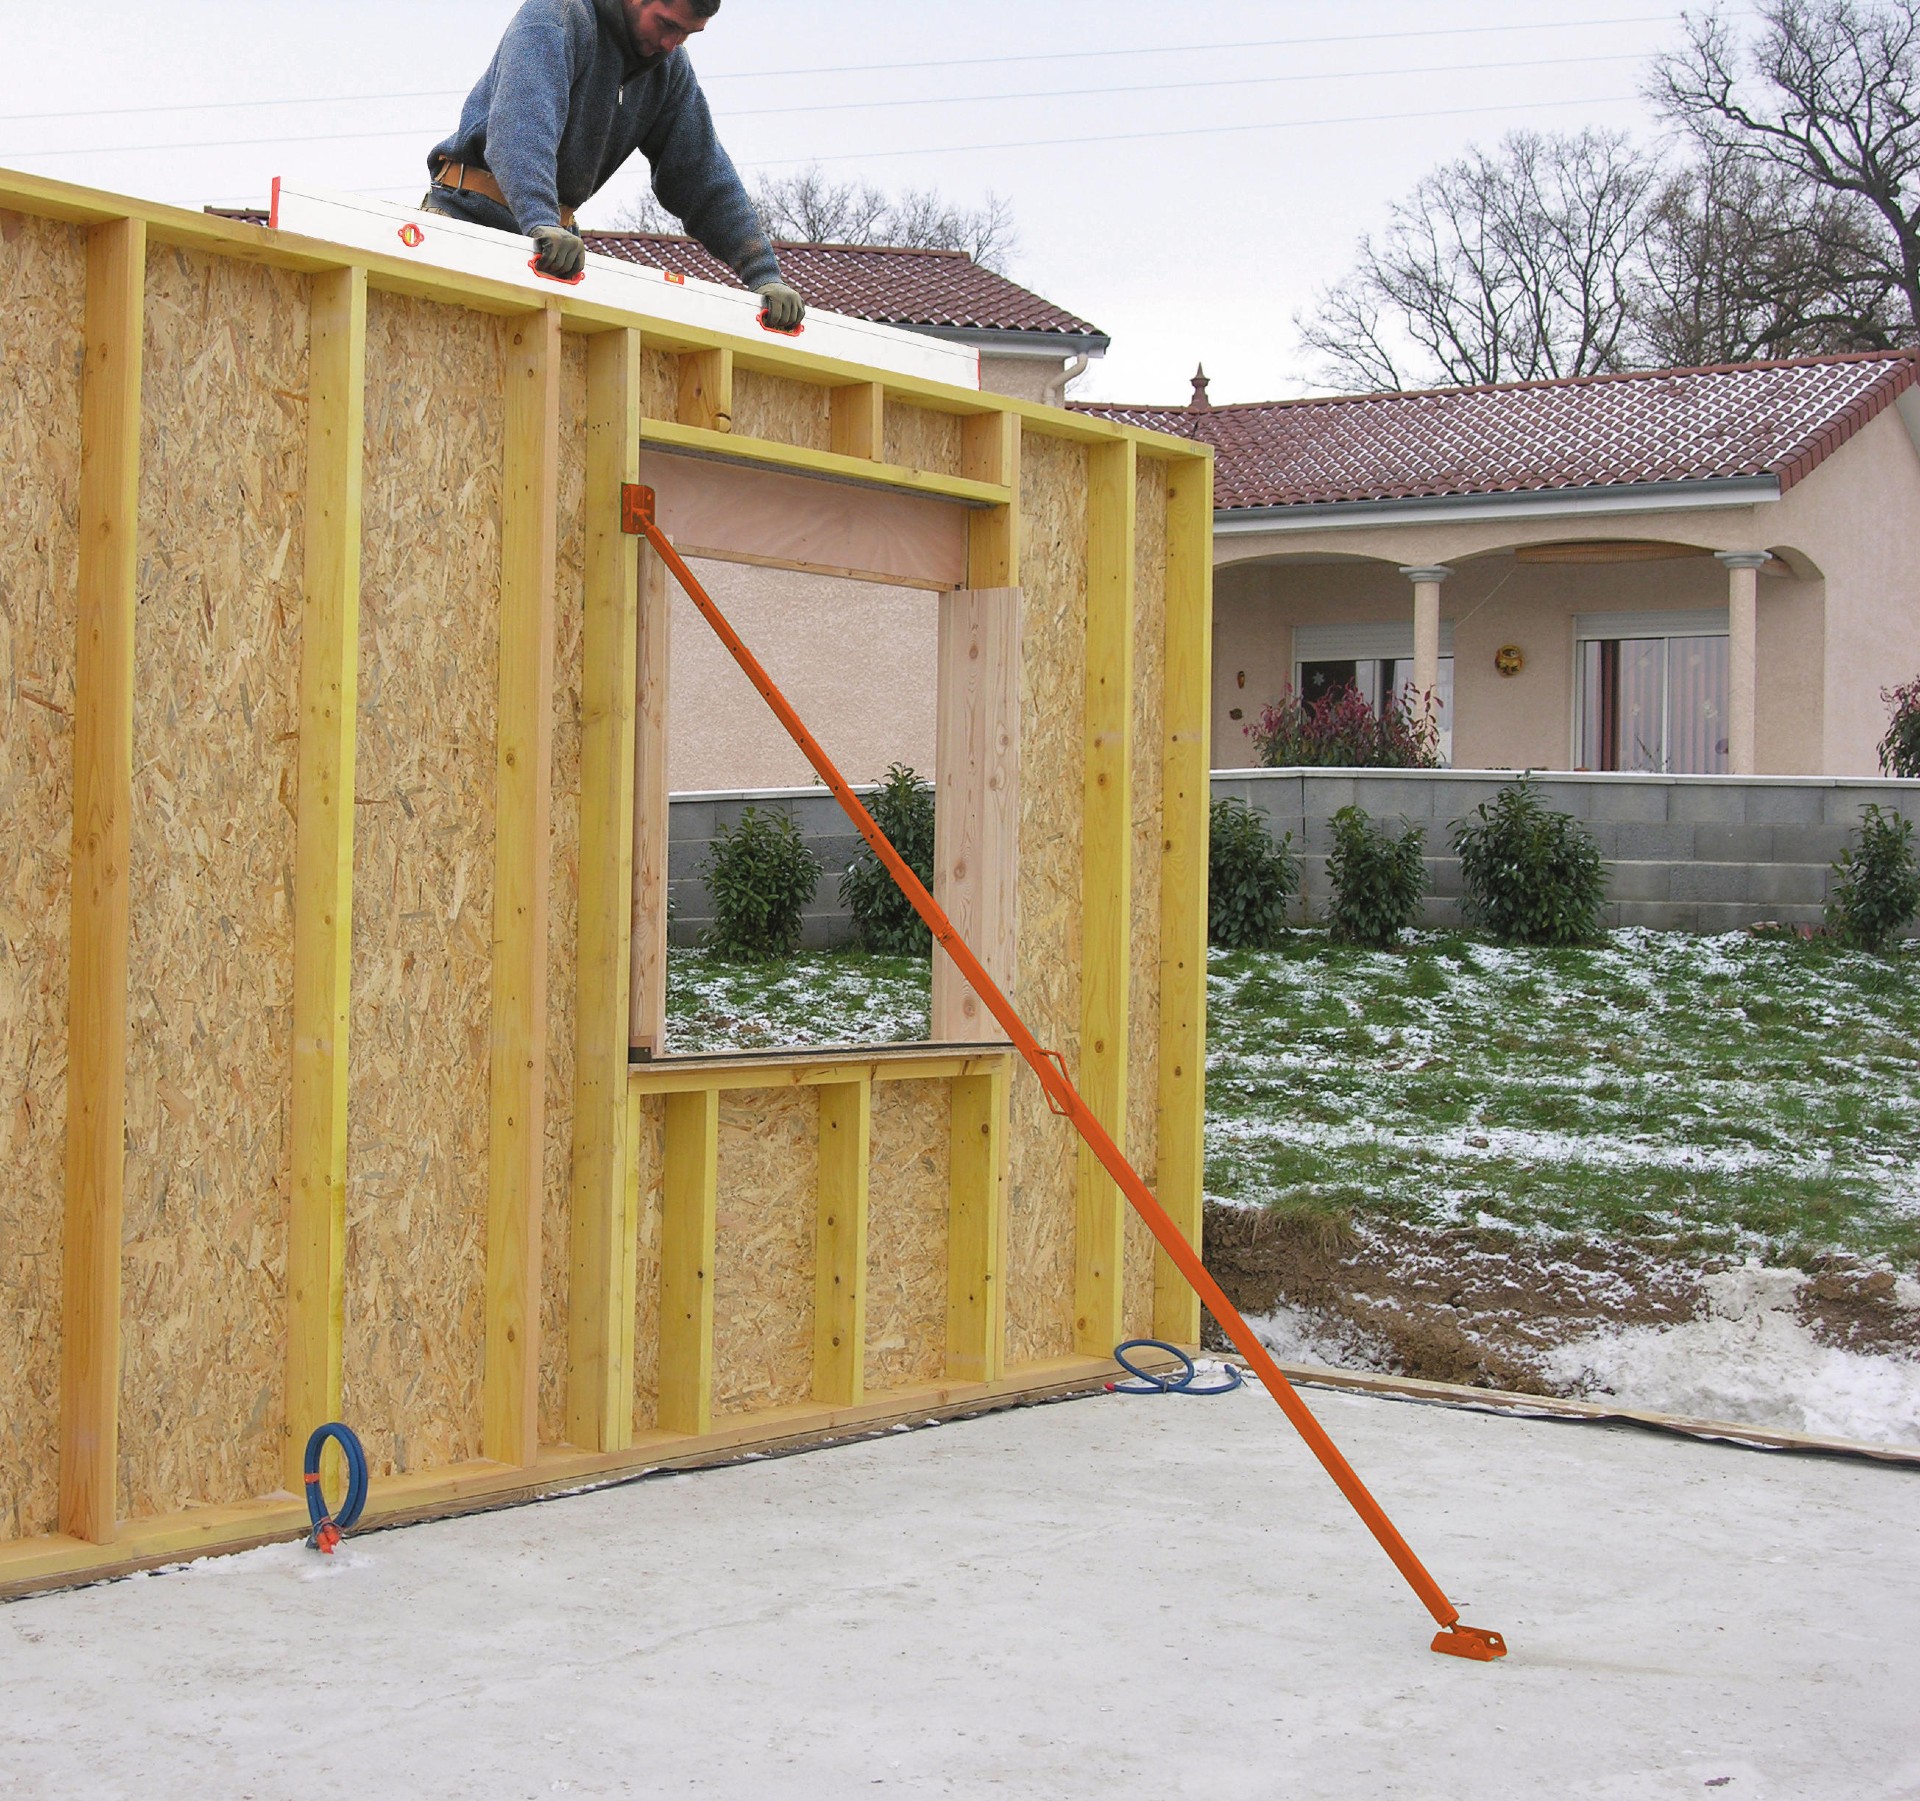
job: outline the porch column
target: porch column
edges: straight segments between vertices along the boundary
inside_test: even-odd
[[[1401,568],[1400,574],[1414,584],[1414,627],[1413,684],[1417,695],[1416,706],[1421,715],[1431,720],[1431,711],[1437,697],[1440,644],[1440,587],[1454,572],[1443,566]]]
[[[1759,571],[1772,560],[1768,552],[1720,552],[1716,558],[1729,571],[1729,772],[1735,775],[1757,774],[1756,720],[1757,708],[1757,607]]]

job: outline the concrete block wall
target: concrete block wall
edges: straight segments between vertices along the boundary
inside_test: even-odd
[[[698,946],[714,917],[711,899],[700,871],[720,829],[736,826],[750,804],[762,812],[790,814],[825,869],[804,920],[803,944],[812,949],[837,947],[852,942],[851,920],[839,903],[839,882],[861,842],[836,801],[824,787],[747,792],[675,794],[670,805],[668,865],[672,944],[684,947]],[[877,790],[871,787],[855,789],[865,799]]]
[[[1543,802],[1586,823],[1608,865],[1610,924],[1705,933],[1738,930],[1762,921],[1813,925],[1823,921],[1832,864],[1849,843],[1867,804],[1891,808],[1920,825],[1920,781],[1583,774],[1548,774],[1534,779]],[[1460,865],[1451,852],[1451,827],[1519,778],[1513,771],[1230,771],[1213,776],[1214,798],[1239,797],[1266,814],[1276,834],[1289,831],[1302,857],[1304,908],[1316,918],[1325,910],[1332,815],[1356,803],[1378,820],[1404,819],[1425,829],[1431,885],[1426,922],[1437,927],[1462,923]]]
[[[1608,865],[1610,924],[1705,933],[1738,930],[1762,921],[1815,925],[1822,923],[1832,863],[1847,846],[1867,803],[1894,808],[1920,825],[1920,781],[1555,774],[1535,778],[1544,803],[1585,822]],[[1221,772],[1212,777],[1214,798],[1239,797],[1266,814],[1276,834],[1290,831],[1303,863],[1303,918],[1324,913],[1333,814],[1356,803],[1377,819],[1405,819],[1425,829],[1431,885],[1425,922],[1438,927],[1462,924],[1460,868],[1450,851],[1451,827],[1519,777],[1513,772],[1281,770]],[[736,825],[748,805],[792,815],[825,868],[803,928],[807,948],[845,946],[854,936],[837,888],[860,842],[830,793],[817,788],[675,795],[671,805],[669,870],[673,943],[696,946],[712,920],[712,905],[699,871],[720,827]]]

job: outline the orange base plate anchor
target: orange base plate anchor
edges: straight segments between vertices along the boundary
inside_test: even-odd
[[[1431,1646],[1434,1652],[1479,1662],[1493,1662],[1508,1655],[1504,1639],[1498,1631],[1455,1625],[1436,1634]]]

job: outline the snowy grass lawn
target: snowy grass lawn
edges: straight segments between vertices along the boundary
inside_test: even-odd
[[[1278,952],[1212,954],[1207,1187],[1216,1197],[1338,1215],[1633,1238],[1684,1257],[1733,1253],[1788,1263],[1834,1248],[1913,1266],[1920,1257],[1920,951],[1880,960],[1793,939],[1621,932],[1590,951],[1513,951],[1455,934],[1419,933],[1390,954],[1346,950],[1304,931]],[[917,1039],[928,1031],[928,964],[834,952],[767,966],[729,965],[697,951],[670,958],[670,1045],[675,1052]]]
[[[918,958],[872,956],[852,951],[813,953],[769,964],[730,963],[703,951],[672,950],[668,960],[668,1036],[670,1053],[679,1055],[827,1044],[904,1042],[927,1037],[931,1028],[931,964]]]
[[[1427,1225],[1471,1225],[1629,1237],[1682,1256],[1733,1252],[1789,1263],[1835,1248],[1912,1265],[1920,1251],[1920,954],[1880,960],[1794,939],[1623,931],[1588,951],[1514,951],[1455,934],[1419,934],[1390,954],[1347,950],[1304,932],[1277,953],[1213,953],[1207,1189],[1223,1198]]]

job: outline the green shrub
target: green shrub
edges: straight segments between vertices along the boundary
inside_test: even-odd
[[[736,827],[721,827],[700,869],[714,904],[714,923],[707,932],[707,945],[722,957],[737,961],[766,961],[790,956],[799,947],[804,911],[813,898],[823,869],[819,859],[807,846],[790,814],[766,813],[749,804]]]
[[[841,902],[850,910],[858,940],[865,950],[878,954],[932,956],[932,936],[876,854],[863,842],[842,878],[839,890]],[[930,890],[933,882],[935,854],[935,791],[911,769],[897,764],[890,767],[881,788],[868,802],[870,812],[897,852]]]
[[[1920,863],[1916,859],[1913,824],[1896,813],[1871,804],[1865,808],[1858,843],[1846,849],[1834,866],[1835,878],[1826,911],[1829,926],[1842,941],[1855,948],[1876,953],[1883,952],[1920,912]]]
[[[1886,775],[1905,778],[1920,777],[1920,677],[1911,682],[1882,692],[1882,699],[1892,707],[1889,726],[1879,748],[1881,770]]]
[[[1291,849],[1291,833],[1276,843],[1263,815],[1242,800],[1217,800],[1211,806],[1208,907],[1209,943],[1227,949],[1271,949],[1285,933],[1288,903],[1299,887],[1299,864]]]
[[[1327,921],[1335,941],[1377,948],[1389,948],[1415,920],[1427,889],[1423,829],[1409,825],[1397,838],[1356,804],[1339,809],[1333,820],[1334,847],[1327,866],[1332,898]]]
[[[1461,860],[1468,914],[1500,941],[1530,945],[1565,946],[1589,941],[1600,935],[1607,880],[1593,836],[1569,815],[1547,808],[1527,780],[1506,788],[1453,828],[1453,846]]]

